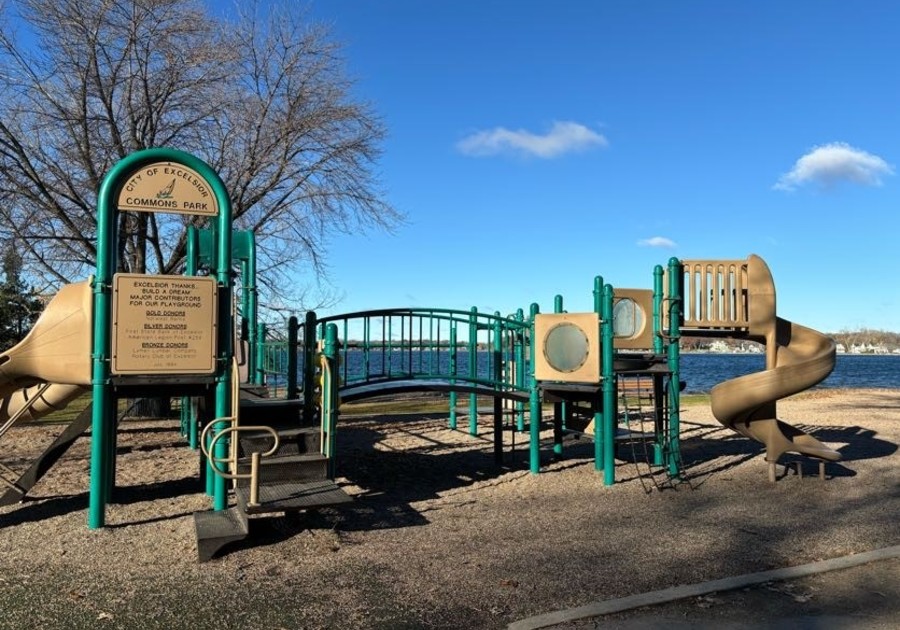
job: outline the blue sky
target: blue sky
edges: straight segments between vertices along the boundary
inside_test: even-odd
[[[900,331],[900,179],[900,92],[893,67],[900,58],[900,4],[887,2],[618,2],[558,1],[456,2],[321,0],[311,3],[310,17],[328,23],[343,46],[348,74],[356,79],[355,97],[371,102],[390,132],[378,168],[388,200],[408,216],[394,232],[339,235],[327,243],[330,282],[344,298],[321,314],[400,306],[470,307],[507,313],[537,301],[546,312],[560,293],[568,311],[590,310],[594,275],[618,287],[651,288],[653,267],[673,257],[741,259],[754,252],[768,261],[776,282],[779,316],[825,331],[869,327]]]

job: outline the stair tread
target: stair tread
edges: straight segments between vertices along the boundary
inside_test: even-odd
[[[210,560],[221,548],[230,543],[242,540],[247,537],[249,530],[246,514],[238,507],[232,507],[224,510],[199,512],[194,513],[195,532],[197,541],[198,559],[201,563]]]
[[[294,427],[281,428],[274,426],[272,427],[280,438],[291,438],[303,435],[316,435],[320,432],[320,428],[315,426],[311,427]],[[264,430],[258,431],[244,431],[240,434],[242,439],[249,438],[254,438],[258,439],[262,437],[266,437],[272,435]]]
[[[259,497],[260,505],[254,506],[248,506],[249,494],[249,487],[234,488],[239,505],[249,514],[299,510],[343,504],[351,502],[352,498],[332,480],[318,480],[305,482],[291,482],[261,483],[259,489]]]
[[[263,467],[276,465],[322,461],[329,459],[321,453],[300,453],[298,454],[291,454],[263,457],[260,460],[260,466]],[[238,465],[250,465],[250,457],[242,457],[238,459]]]
[[[247,535],[247,523],[243,514],[236,510],[230,509],[223,510],[196,512],[194,518],[195,529],[198,539],[218,538],[236,535]]]

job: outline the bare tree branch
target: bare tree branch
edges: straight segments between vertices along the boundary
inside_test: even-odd
[[[22,243],[23,272],[66,283],[91,273],[95,257],[97,192],[106,173],[123,157],[143,148],[169,146],[195,154],[219,172],[231,196],[236,227],[256,232],[264,301],[282,305],[307,300],[306,287],[291,295],[291,278],[321,279],[328,266],[324,245],[330,233],[367,229],[389,229],[403,218],[383,197],[374,171],[386,130],[368,105],[352,99],[352,83],[344,74],[339,48],[325,28],[307,22],[302,9],[288,2],[263,17],[254,3],[231,21],[211,14],[201,0],[9,0],[0,10],[0,91],[0,200],[0,237]],[[186,224],[205,225],[207,218],[121,213],[118,229],[118,265],[123,271],[177,273],[184,269]],[[10,24],[23,24],[24,33],[15,34]],[[8,19],[15,10],[19,21]]]

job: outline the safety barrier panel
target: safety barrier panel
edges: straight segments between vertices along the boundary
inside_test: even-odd
[[[682,264],[683,272],[683,293],[684,303],[682,329],[746,329],[749,325],[748,290],[748,260],[683,260]]]

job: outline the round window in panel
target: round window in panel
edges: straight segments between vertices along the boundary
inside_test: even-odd
[[[613,308],[613,333],[616,338],[631,338],[640,334],[644,327],[645,323],[645,316],[643,308],[636,302],[629,298],[622,298],[616,302]]]
[[[544,338],[543,351],[548,364],[554,369],[560,372],[574,372],[583,366],[587,361],[590,351],[588,338],[579,326],[568,322],[563,322],[550,329]]]

